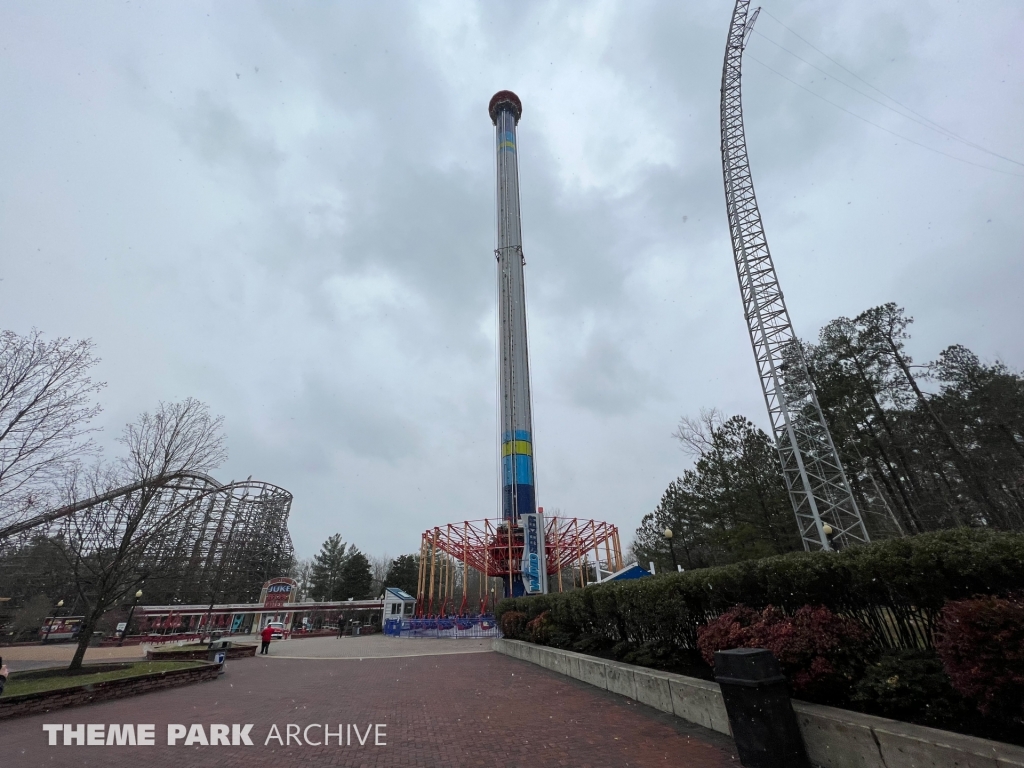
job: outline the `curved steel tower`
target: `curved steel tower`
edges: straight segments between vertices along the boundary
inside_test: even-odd
[[[495,128],[496,158],[496,240],[495,255],[498,262],[500,361],[502,517],[510,543],[521,535],[529,540],[529,531],[519,532],[516,527],[521,524],[535,532],[538,526],[534,474],[530,385],[528,355],[523,256],[521,230],[516,127],[522,113],[521,100],[512,91],[499,91],[490,100],[488,111]],[[538,579],[524,585],[522,575],[512,576],[506,586],[506,595],[545,590],[546,569],[541,562]],[[544,550],[542,542],[539,549],[542,561]]]
[[[783,471],[805,550],[827,549],[869,539],[810,380],[802,348],[794,333],[768,247],[754,192],[745,141],[741,96],[741,68],[743,51],[759,9],[747,21],[750,0],[737,0],[728,34],[721,88],[721,147],[728,218],[740,290],[753,349]],[[827,537],[824,526],[827,522],[833,529],[833,536]]]

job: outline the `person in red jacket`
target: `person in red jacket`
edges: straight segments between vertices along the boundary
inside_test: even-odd
[[[268,650],[272,639],[274,629],[269,625],[262,630],[260,637],[262,642],[260,654],[268,654]]]

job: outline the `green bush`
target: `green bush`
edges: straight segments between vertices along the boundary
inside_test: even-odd
[[[872,644],[879,649],[931,649],[937,617],[946,601],[981,594],[998,594],[1024,588],[1024,534],[962,529],[878,542],[837,552],[795,553],[718,567],[662,575],[631,581],[595,585],[565,593],[502,600],[496,609],[499,617],[510,611],[523,613],[528,621],[549,610],[549,643],[585,652],[646,648],[654,656],[665,656],[677,649],[697,649],[697,629],[740,603],[759,610],[772,605],[791,615],[805,605],[823,606],[837,614],[861,621],[870,630]]]
[[[851,700],[855,707],[870,714],[939,728],[950,727],[970,719],[971,708],[961,695],[955,691],[941,661],[933,650],[902,650],[887,652],[875,663],[867,667],[861,679],[857,681]]]

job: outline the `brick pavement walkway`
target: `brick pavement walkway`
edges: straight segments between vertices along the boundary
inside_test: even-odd
[[[721,768],[739,765],[730,739],[652,709],[522,661],[492,652],[374,659],[319,659],[257,658],[230,662],[224,675],[216,681],[76,709],[0,722],[0,764],[6,768],[67,767],[139,768],[222,767],[350,766],[385,767],[454,766],[472,768],[673,766],[679,768]],[[42,724],[51,723],[156,723],[156,747],[48,746]],[[309,723],[356,724],[363,730],[370,723],[386,723],[386,746],[355,745],[282,746],[265,738],[274,723],[285,737],[288,723],[306,727]],[[166,746],[167,723],[252,723],[253,747]],[[319,740],[323,729],[313,728],[309,739]]]
[[[490,652],[492,644],[491,638],[478,639],[468,638],[455,639],[439,638],[399,638],[375,634],[366,636],[341,638],[329,637],[273,641],[269,649],[270,655],[277,657],[312,659],[327,658],[372,658],[435,655],[457,653]]]

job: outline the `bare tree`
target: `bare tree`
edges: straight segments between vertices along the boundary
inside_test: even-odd
[[[298,582],[298,589],[302,599],[309,597],[312,575],[313,566],[314,562],[312,558],[296,560],[291,573],[292,577]]]
[[[685,416],[681,418],[676,431],[671,435],[680,441],[682,451],[690,457],[695,458],[703,456],[713,448],[714,432],[724,424],[726,420],[722,412],[715,408],[707,409],[701,408],[698,417]]]
[[[135,423],[126,425],[120,441],[128,454],[114,465],[97,464],[92,470],[73,473],[67,485],[68,502],[73,503],[84,495],[105,500],[62,518],[56,548],[70,565],[84,614],[78,646],[69,669],[80,668],[92,633],[104,612],[143,583],[159,559],[149,556],[180,534],[177,523],[187,511],[184,507],[193,505],[204,497],[192,495],[183,503],[169,479],[185,473],[203,473],[212,470],[226,458],[221,417],[212,417],[206,405],[192,398],[176,403],[161,403],[155,414],[143,413]],[[111,497],[110,489],[127,487],[132,490]]]
[[[382,594],[384,588],[387,575],[392,563],[392,559],[386,552],[382,555],[369,557],[372,578],[371,587],[371,594],[375,596]]]
[[[91,380],[88,373],[98,362],[92,340],[74,341],[66,337],[46,342],[39,331],[34,330],[25,337],[10,331],[0,331],[0,530],[51,506],[57,485],[75,462],[96,449],[87,435],[95,430],[88,427],[89,421],[101,411],[100,406],[92,404],[92,396],[105,385]]]

